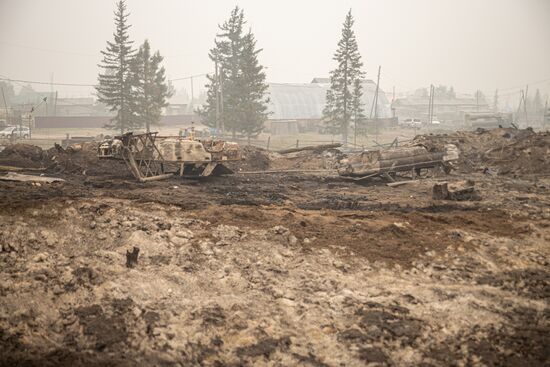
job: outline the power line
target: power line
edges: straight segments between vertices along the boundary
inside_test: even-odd
[[[203,74],[198,74],[189,76],[176,78],[170,79],[167,81],[174,82],[172,81],[187,80],[195,77],[206,76],[209,74],[205,73],[201,73]]]
[[[0,80],[2,80],[19,83],[37,84],[44,85],[68,86],[81,86],[92,87],[97,86],[93,84],[89,84],[69,83],[56,83],[37,81],[24,80],[18,79],[4,78],[0,78]]]
[[[38,81],[26,80],[18,79],[14,79],[6,77],[1,77],[0,80],[3,80],[11,82],[19,83],[23,83],[43,85],[67,86],[91,87],[95,87],[98,85],[96,84],[70,83],[62,83]],[[166,80],[172,82],[175,81],[184,80],[188,80],[195,77],[205,76],[208,75],[205,73],[189,76],[170,79]]]

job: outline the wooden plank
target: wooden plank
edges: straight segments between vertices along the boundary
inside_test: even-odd
[[[295,148],[286,149],[278,151],[278,153],[283,154],[298,152],[303,151],[322,151],[324,150],[337,148],[342,146],[342,144],[340,143],[332,143],[330,144],[324,144],[312,146],[297,147]]]
[[[60,182],[64,182],[65,180],[58,178],[42,176],[37,176],[21,174],[13,172],[10,172],[4,176],[0,176],[0,180],[6,181],[29,182],[41,182],[45,183]]]
[[[0,171],[43,171],[46,169],[44,168],[26,168],[22,167],[10,166],[0,165]]]

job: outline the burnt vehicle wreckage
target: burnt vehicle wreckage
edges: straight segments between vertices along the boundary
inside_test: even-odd
[[[410,172],[412,180],[421,175],[422,170],[430,170],[435,173],[438,171],[448,173],[453,169],[453,162],[458,161],[459,153],[458,148],[452,144],[447,144],[444,148],[444,150],[431,152],[423,146],[419,145],[381,150],[366,151],[356,154],[350,156],[341,160],[338,170],[339,175],[352,180],[361,181],[377,177],[390,181],[395,181],[397,173],[405,173]]]
[[[159,137],[156,132],[134,134],[136,133],[131,132],[102,141],[98,148],[98,159],[118,159],[124,161],[135,178],[142,182],[153,181],[168,178],[178,174],[183,177],[203,177],[231,173],[233,172],[222,163],[229,161],[236,161],[242,159],[242,154],[238,144],[214,139],[197,140],[181,137]]]
[[[128,133],[103,140],[98,147],[98,158],[123,160],[136,179],[143,182],[165,179],[176,175],[189,178],[197,178],[235,173],[222,163],[243,160],[242,150],[237,143],[214,139],[197,140],[185,137],[159,137],[156,132],[146,133]],[[336,170],[326,170],[327,173],[337,173],[342,179],[360,182],[375,178],[381,178],[388,181],[395,181],[398,174],[410,173],[412,178],[420,177],[422,170],[449,173],[453,167],[453,162],[457,160],[459,155],[458,148],[452,144],[447,144],[442,151],[429,151],[426,147],[418,145],[380,150],[353,152],[343,155],[339,161]],[[278,171],[239,172],[244,174],[251,173],[286,173],[286,170]],[[307,150],[308,147],[296,150]]]

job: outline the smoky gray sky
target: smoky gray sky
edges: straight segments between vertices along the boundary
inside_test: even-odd
[[[128,0],[132,37],[139,45],[146,37],[165,57],[165,66],[170,79],[211,72],[214,67],[207,56],[217,31],[217,25],[227,19],[232,8],[237,4],[244,9],[246,19],[263,51],[259,59],[267,68],[268,82],[308,82],[314,77],[324,77],[334,66],[332,59],[346,12],[351,8],[356,20],[355,29],[368,78],[375,79],[378,65],[382,65],[381,87],[389,92],[394,85],[399,93],[431,84],[453,85],[458,92],[473,93],[477,88],[492,94],[497,87],[503,94],[514,93],[525,83],[550,93],[550,0],[309,0],[164,0],[160,1]],[[0,74],[5,77],[49,82],[52,72],[56,83],[96,83],[100,52],[112,37],[115,0],[0,0]],[[82,95],[90,92],[91,88],[58,86],[59,90],[68,95]],[[174,82],[177,89],[189,86],[189,80]],[[34,85],[36,90],[49,90],[48,86]],[[205,81],[198,78],[195,88],[199,88]]]

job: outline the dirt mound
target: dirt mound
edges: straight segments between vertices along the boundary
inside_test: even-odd
[[[521,174],[550,173],[550,133],[546,132],[544,133],[532,134],[518,140],[506,146],[486,152],[484,161],[487,165],[497,167],[499,174]]]
[[[266,170],[270,168],[271,161],[269,152],[265,149],[253,146],[249,145],[242,147],[243,160],[238,162],[230,162],[226,163],[227,166],[236,172],[243,171],[259,171]]]
[[[460,156],[457,163],[459,172],[488,171],[493,171],[499,174],[517,174],[550,173],[550,137],[548,133],[536,133],[531,128],[521,130],[509,128],[500,128],[490,130],[480,129],[473,131],[458,131],[450,134],[434,135],[424,135],[418,136],[413,140],[413,144],[421,144],[431,151],[442,150],[445,144],[454,144],[460,149]]]
[[[336,149],[330,149],[322,151],[310,151],[310,150],[284,154],[275,154],[272,166],[273,169],[287,170],[315,170],[336,169],[338,162],[342,157],[343,153]]]
[[[80,144],[75,144],[65,149],[57,144],[48,150],[44,150],[37,146],[26,144],[15,144],[7,146],[4,150],[0,152],[0,165],[20,167],[23,168],[44,168],[47,172],[56,173],[81,174],[94,176],[103,175],[108,175],[125,176],[130,173],[125,167],[123,162],[106,160],[101,160],[97,158],[98,142],[88,142]]]
[[[34,168],[39,168],[44,167],[46,157],[43,150],[40,147],[28,144],[19,144],[10,145],[0,152],[0,165]]]
[[[98,159],[97,154],[98,142],[84,142],[86,143],[76,144],[64,149],[58,145],[48,150],[47,155],[54,164],[51,169],[57,173],[64,173],[81,174],[93,176],[106,175],[127,175],[129,172],[122,161],[108,160]]]

